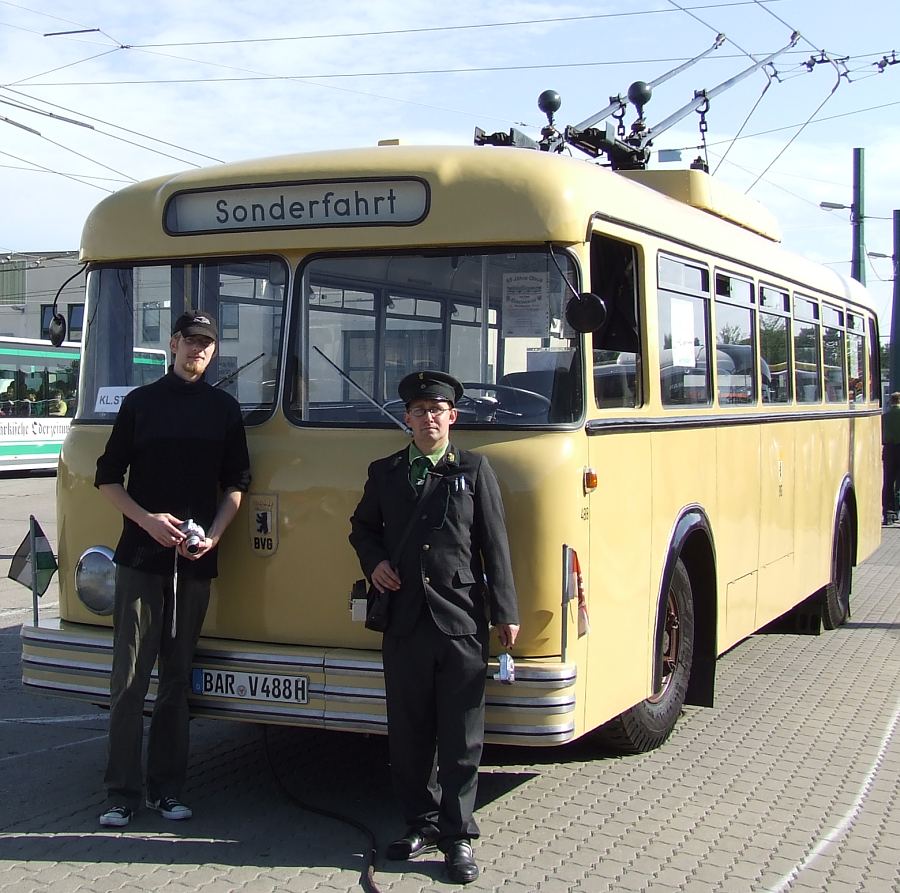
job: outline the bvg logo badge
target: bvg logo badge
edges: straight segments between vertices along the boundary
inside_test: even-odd
[[[250,494],[249,516],[250,534],[251,545],[254,552],[261,555],[272,555],[278,548],[278,522],[277,495]]]

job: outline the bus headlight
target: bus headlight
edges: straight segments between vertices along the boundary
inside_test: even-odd
[[[113,551],[105,546],[92,546],[83,553],[77,564],[75,571],[75,586],[78,597],[92,613],[105,616],[113,614],[115,581],[115,565],[113,561]]]

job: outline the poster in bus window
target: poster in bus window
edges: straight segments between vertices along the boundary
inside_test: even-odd
[[[694,316],[692,302],[672,297],[671,302],[672,358],[673,366],[692,368],[696,367]]]
[[[549,277],[547,273],[520,273],[504,273],[502,298],[503,314],[502,337],[531,337],[544,338],[548,337],[550,326],[550,302]]]

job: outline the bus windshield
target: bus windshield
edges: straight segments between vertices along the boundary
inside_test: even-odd
[[[172,323],[186,309],[206,310],[218,319],[219,342],[206,376],[239,400],[247,424],[268,419],[275,402],[287,267],[281,259],[216,259],[127,266],[97,266],[89,272],[87,289],[89,312],[85,333],[83,400],[79,401],[77,420],[109,421],[114,417],[121,399],[131,388],[139,386],[160,374],[159,368],[147,369],[135,359],[144,350],[168,353]]]
[[[582,416],[583,390],[578,340],[565,324],[563,310],[570,291],[547,250],[505,250],[497,253],[465,252],[378,254],[312,258],[301,270],[299,295],[303,298],[292,341],[294,360],[289,366],[306,372],[294,381],[287,408],[288,418],[301,423],[347,423],[355,426],[391,424],[363,391],[397,419],[405,410],[397,395],[397,384],[406,374],[423,369],[445,369],[464,383],[465,395],[458,403],[459,425],[542,426],[574,422]],[[569,283],[578,282],[575,266],[565,254],[555,258]]]

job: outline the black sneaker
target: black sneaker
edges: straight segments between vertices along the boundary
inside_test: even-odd
[[[128,825],[133,815],[132,809],[119,805],[113,806],[106,810],[99,818],[100,825],[104,827],[123,827]]]
[[[146,801],[146,806],[160,813],[163,818],[174,820],[184,820],[192,817],[192,810],[173,797],[164,797],[157,799],[152,799],[148,797]]]

